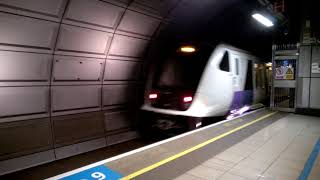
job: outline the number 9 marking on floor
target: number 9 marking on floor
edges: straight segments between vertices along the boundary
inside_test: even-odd
[[[106,177],[103,173],[99,172],[95,172],[91,174],[91,177],[95,178],[99,180],[104,180]]]
[[[123,177],[120,173],[114,171],[103,165],[100,165],[80,172],[63,178],[60,180],[117,180]]]

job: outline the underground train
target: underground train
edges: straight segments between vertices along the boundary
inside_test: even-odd
[[[146,116],[145,120],[153,127],[164,130],[181,127],[186,127],[190,130],[201,126],[205,118],[212,117],[230,117],[235,116],[255,107],[259,107],[266,97],[266,87],[267,89],[265,65],[260,59],[245,51],[226,44],[221,44],[214,47],[209,45],[181,45],[177,46],[170,52],[163,56],[159,63],[154,66],[152,73],[147,83],[145,98],[142,109]]]

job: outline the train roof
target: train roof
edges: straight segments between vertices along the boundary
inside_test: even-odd
[[[248,56],[249,56],[254,59],[261,60],[261,58],[257,56],[256,56],[248,51],[241,49],[225,43],[221,43],[215,47],[220,48],[224,48],[234,51],[238,52],[242,54],[244,54]]]

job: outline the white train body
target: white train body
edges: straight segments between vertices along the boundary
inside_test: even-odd
[[[263,81],[258,83],[263,85],[257,85],[257,77],[264,79],[263,67],[260,62],[259,59],[242,50],[227,45],[221,44],[214,49],[211,54],[202,73],[200,80],[196,89],[194,90],[191,104],[185,110],[180,110],[169,108],[163,108],[154,106],[148,96],[153,90],[152,83],[153,77],[150,81],[146,93],[145,103],[142,108],[142,110],[159,114],[173,115],[195,117],[210,117],[226,115],[232,108],[239,108],[245,104],[250,105],[259,102],[264,99],[266,86],[265,86]],[[228,57],[229,65],[228,71],[220,69],[220,67],[226,53]],[[241,100],[243,94],[248,95],[250,93],[248,102],[240,103],[235,99],[238,98]],[[246,83],[251,82],[252,89],[246,89]],[[259,66],[261,70],[260,76],[255,75],[258,73]],[[251,77],[247,76],[251,73]],[[238,106],[233,105],[238,103]]]

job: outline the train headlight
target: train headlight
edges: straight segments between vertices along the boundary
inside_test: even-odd
[[[180,51],[186,53],[192,53],[196,51],[196,49],[194,47],[190,46],[182,46],[181,48],[180,46]]]

